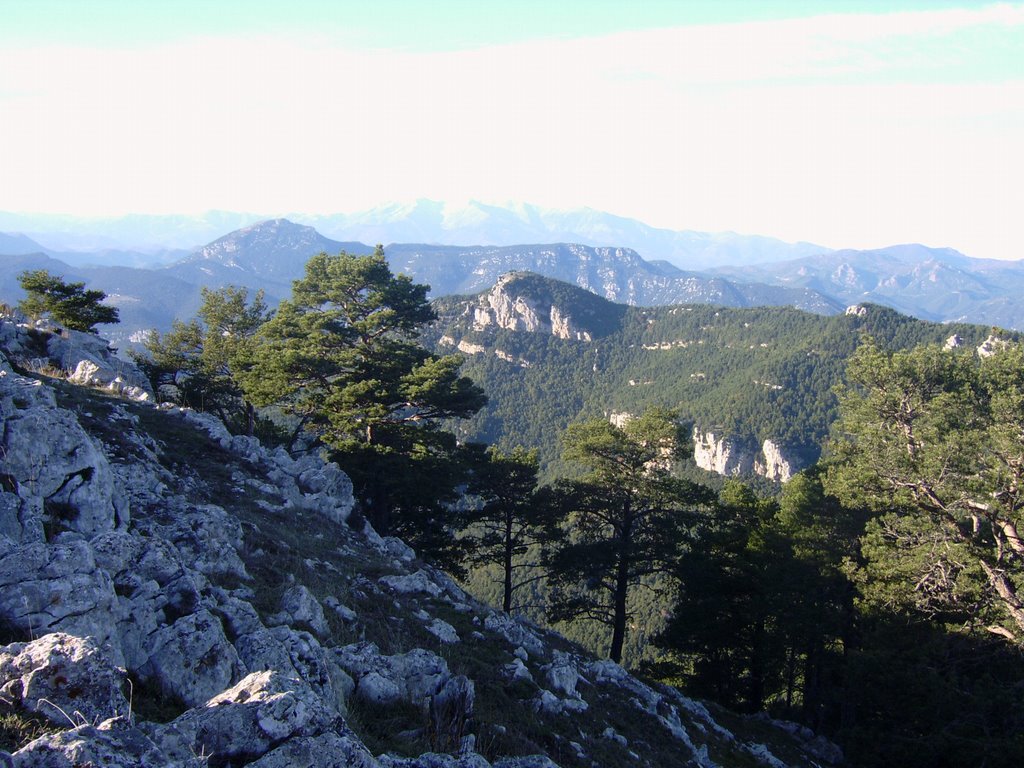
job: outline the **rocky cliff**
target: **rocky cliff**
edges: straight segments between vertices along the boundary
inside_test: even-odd
[[[756,474],[778,482],[786,482],[795,474],[810,464],[806,457],[795,452],[785,450],[770,439],[765,439],[759,449],[729,437],[710,431],[694,431],[694,461],[700,468],[720,475],[737,476]]]
[[[66,367],[49,355],[57,336],[4,323],[0,328],[0,481],[0,710],[3,766],[281,767],[444,768],[615,766],[819,765],[842,758],[833,746],[794,726],[722,712],[668,688],[646,684],[611,662],[594,659],[557,635],[484,606],[396,539],[383,539],[354,516],[351,484],[341,469],[313,454],[293,455],[229,433],[212,417],[150,403],[147,390],[71,383]],[[138,373],[123,369],[124,382]]]
[[[539,281],[521,273],[509,273],[499,278],[491,290],[481,294],[472,310],[473,316],[472,330],[483,330],[491,326],[517,331],[548,333],[558,338],[590,342],[593,338],[593,332],[555,302],[551,296],[532,289]]]

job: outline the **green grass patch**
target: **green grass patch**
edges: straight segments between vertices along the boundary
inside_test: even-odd
[[[0,697],[0,749],[9,752],[14,752],[43,735],[64,730],[41,715],[11,706]]]

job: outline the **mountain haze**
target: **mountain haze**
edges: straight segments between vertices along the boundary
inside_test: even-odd
[[[639,252],[644,258],[665,260],[682,269],[697,270],[725,264],[738,265],[795,258],[829,251],[825,247],[809,243],[788,243],[772,238],[726,232],[714,233],[656,228],[635,220],[588,208],[565,211],[548,209],[528,204],[493,205],[472,201],[460,206],[421,199],[409,204],[391,204],[354,214],[294,218],[312,224],[332,237],[370,242],[416,242],[458,245],[510,245],[518,243],[572,242],[598,247],[625,247]]]
[[[906,244],[871,250],[845,250],[784,262],[743,267],[724,267],[713,271],[725,277],[746,279],[781,286],[819,291],[844,303],[877,302],[924,319],[940,322],[975,322],[1017,329],[1024,328],[1024,262],[972,259],[952,249],[927,247],[919,244]]]
[[[529,204],[491,205],[475,201],[459,205],[424,199],[408,203],[389,203],[362,212],[319,215],[292,213],[284,214],[293,221],[312,226],[334,240],[372,243],[411,242],[435,244],[508,246],[520,243],[572,242],[601,247],[624,247],[634,249],[646,258],[665,260],[680,268],[693,270],[728,264],[742,264],[797,258],[830,250],[810,243],[788,243],[763,236],[656,228],[639,221],[588,208],[565,211],[547,209]],[[0,213],[0,232],[23,232],[54,251],[88,253],[125,251],[132,254],[168,249],[193,249],[233,231],[275,217],[212,210],[201,215],[136,215],[92,219],[60,215]],[[135,256],[124,264],[143,265]],[[68,263],[86,263],[72,258]]]
[[[1024,328],[1024,266],[1019,262],[977,261],[949,249],[933,249],[914,244],[869,251],[842,250],[779,263],[720,268],[709,273],[682,270],[663,260],[649,260],[632,248],[593,246],[570,242],[517,245],[436,245],[392,242],[385,251],[392,268],[430,286],[432,296],[473,294],[491,287],[507,272],[528,271],[571,283],[612,301],[639,306],[702,304],[737,307],[788,306],[831,315],[854,303],[877,302],[927,320],[976,322],[1010,328]],[[372,253],[374,241],[334,240],[311,226],[279,218],[251,224],[213,240],[168,266],[144,268],[103,265],[102,255],[39,250],[40,242],[23,235],[4,235],[0,243],[11,255],[0,256],[0,283],[5,301],[16,302],[21,294],[15,277],[24,269],[45,269],[107,292],[121,311],[122,323],[105,331],[121,344],[148,328],[166,330],[174,319],[189,319],[199,306],[201,288],[235,285],[264,290],[271,306],[289,295],[292,281],[302,276],[307,259],[318,252]],[[467,213],[461,224],[474,218]]]

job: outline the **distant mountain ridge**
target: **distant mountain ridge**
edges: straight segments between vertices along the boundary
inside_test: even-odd
[[[595,247],[569,243],[535,245],[458,247],[411,244],[392,244],[385,249],[393,271],[402,272],[430,285],[433,296],[474,293],[489,287],[507,272],[527,271],[575,284],[609,300],[625,304],[646,306],[685,303],[709,303],[727,306],[788,305],[814,312],[829,314],[842,310],[842,305],[810,289],[760,285],[681,271],[669,265],[649,263],[632,249]]]
[[[283,215],[295,222],[315,227],[321,234],[334,240],[379,243],[410,242],[434,244],[504,246],[522,243],[572,242],[598,247],[624,247],[633,249],[649,260],[666,260],[680,268],[692,270],[727,264],[742,264],[797,258],[830,250],[810,243],[789,243],[763,236],[662,229],[635,220],[588,208],[565,211],[549,209],[529,204],[491,205],[475,201],[459,205],[422,199],[409,203],[390,203],[363,212],[316,215],[292,213]],[[232,232],[275,217],[213,210],[199,215],[136,215],[91,219],[71,216],[20,214],[0,211],[0,232],[22,232],[46,246],[38,250],[89,253],[126,251],[134,254],[155,249],[193,249]],[[137,258],[121,264],[141,264]],[[85,263],[72,257],[73,263]]]
[[[470,246],[393,243],[385,249],[392,268],[431,286],[433,296],[476,293],[491,287],[505,273],[527,271],[571,283],[609,300],[639,306],[700,303],[731,307],[790,306],[821,314],[833,314],[852,304],[876,301],[920,318],[937,321],[959,320],[1016,329],[1024,327],[1024,264],[975,260],[949,249],[931,249],[917,244],[872,251],[838,251],[776,264],[724,268],[704,273],[681,270],[665,261],[649,261],[632,249],[565,243],[504,246]],[[318,252],[370,254],[374,247],[364,242],[333,240],[310,226],[278,218],[252,224],[211,241],[170,266],[147,269],[74,263],[57,251],[0,256],[0,298],[16,303],[21,293],[15,276],[24,269],[46,269],[105,291],[121,312],[122,323],[105,331],[118,343],[136,339],[144,329],[167,330],[174,318],[189,319],[200,306],[200,288],[235,285],[264,290],[271,306],[290,294],[291,281],[302,276],[307,259]],[[28,236],[7,236],[0,244],[15,252],[41,245]]]
[[[976,322],[1014,329],[1024,329],[1024,262],[973,259],[953,249],[928,247],[918,244],[904,244],[866,251],[843,250],[790,261],[741,267],[722,267],[711,272],[725,277],[746,279],[789,288],[803,288],[820,292],[846,304],[877,302],[923,319],[939,322]]]
[[[474,201],[459,206],[421,199],[409,204],[389,204],[360,213],[323,216],[294,216],[296,221],[312,224],[331,237],[369,242],[415,242],[470,246],[502,246],[523,243],[576,243],[597,247],[621,247],[635,250],[647,260],[664,260],[682,269],[695,270],[726,264],[746,264],[796,258],[830,251],[826,247],[810,243],[789,243],[773,238],[729,232],[713,233],[652,227],[639,221],[588,208],[565,211],[548,209],[528,204],[497,206]]]
[[[203,284],[232,282],[253,287],[272,288],[271,292],[289,292],[291,281],[302,276],[305,264],[311,256],[321,252],[338,253],[343,250],[355,254],[373,253],[373,247],[358,242],[339,242],[325,237],[312,227],[296,224],[286,219],[273,219],[254,224],[230,233],[197,250],[180,262],[167,268],[168,272],[180,278]]]

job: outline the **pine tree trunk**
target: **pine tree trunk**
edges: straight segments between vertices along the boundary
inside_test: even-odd
[[[630,538],[632,534],[632,525],[627,517],[620,534],[618,560],[616,570],[613,600],[613,631],[609,658],[616,663],[621,663],[627,619],[627,603],[631,554],[630,549]]]
[[[504,535],[504,579],[503,602],[503,611],[507,614],[511,613],[513,585],[513,552],[512,529],[512,520],[506,515]]]

